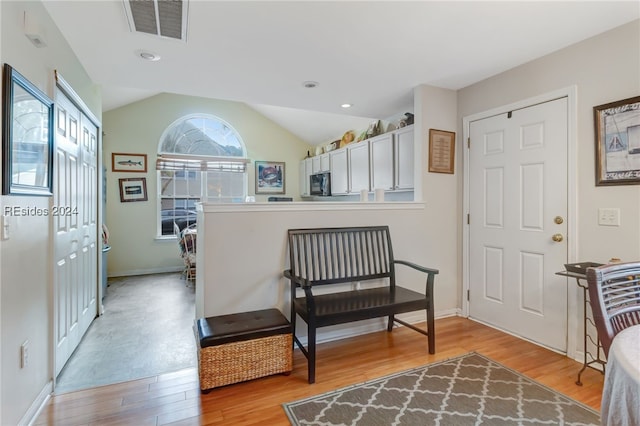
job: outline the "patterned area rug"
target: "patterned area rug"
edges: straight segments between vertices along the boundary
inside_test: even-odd
[[[536,382],[475,352],[465,355],[291,403],[283,404],[292,425],[448,425],[591,425],[600,425],[599,413],[586,406]]]

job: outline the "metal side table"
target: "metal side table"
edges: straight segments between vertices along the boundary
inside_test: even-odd
[[[582,289],[583,293],[583,352],[584,354],[583,365],[577,376],[576,384],[582,387],[581,376],[587,367],[600,371],[603,375],[605,373],[606,361],[603,357],[604,353],[599,339],[596,332],[595,336],[589,333],[588,323],[595,329],[595,325],[593,318],[589,301],[588,286],[585,274],[576,273],[567,271],[562,271],[555,274],[558,275],[576,279],[576,284]],[[590,352],[589,340],[595,348],[595,354]],[[597,368],[593,365],[600,365],[602,369]]]

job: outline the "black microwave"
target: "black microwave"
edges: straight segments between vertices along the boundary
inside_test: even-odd
[[[331,196],[331,181],[329,172],[319,173],[310,175],[310,195],[315,196]]]

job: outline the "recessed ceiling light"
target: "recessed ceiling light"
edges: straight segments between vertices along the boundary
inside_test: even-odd
[[[136,55],[142,59],[149,61],[158,61],[161,59],[160,55],[154,53],[149,51],[144,50],[140,50],[136,52]]]
[[[312,88],[316,88],[319,84],[318,82],[314,81],[304,81],[303,83],[303,87],[311,89]]]
[[[341,107],[346,109],[347,108],[351,108],[353,105],[349,103],[345,103],[341,104]]]

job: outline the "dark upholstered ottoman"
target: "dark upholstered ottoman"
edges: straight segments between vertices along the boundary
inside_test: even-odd
[[[289,373],[292,369],[292,338],[291,325],[278,309],[263,310],[198,319],[196,325],[199,348],[198,352],[200,388],[203,392],[217,387],[279,373]]]

